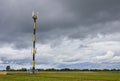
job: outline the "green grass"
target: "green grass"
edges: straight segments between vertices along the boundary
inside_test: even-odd
[[[120,72],[42,72],[38,74],[30,74],[19,72],[13,72],[15,73],[10,73],[7,75],[0,75],[0,81],[120,81]]]

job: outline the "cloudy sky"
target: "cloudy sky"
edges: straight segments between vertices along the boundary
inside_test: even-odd
[[[112,68],[120,68],[120,0],[0,0],[0,69],[4,69],[8,65],[15,69],[22,68],[22,67],[29,68],[31,67],[32,55],[31,48],[32,50],[32,38],[33,26],[32,11],[38,11],[39,13],[37,21],[37,41],[36,45],[37,49],[36,60],[36,68],[78,68],[82,69],[89,68],[87,69],[94,68],[101,68],[99,69],[107,68],[111,69]]]

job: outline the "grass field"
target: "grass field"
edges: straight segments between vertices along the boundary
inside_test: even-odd
[[[29,74],[21,72],[13,72],[11,73],[11,72],[6,75],[2,75],[1,73],[0,77],[0,81],[120,81],[120,72],[42,72],[38,74]]]

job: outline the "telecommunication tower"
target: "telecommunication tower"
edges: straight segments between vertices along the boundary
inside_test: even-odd
[[[32,52],[33,56],[32,63],[32,72],[34,75],[35,71],[35,60],[36,48],[36,38],[37,40],[36,35],[36,22],[38,15],[37,11],[36,13],[34,12],[32,12],[32,17],[34,21],[33,27],[34,25],[33,30],[33,45]]]

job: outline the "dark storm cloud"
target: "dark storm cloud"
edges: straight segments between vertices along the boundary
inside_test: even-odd
[[[95,34],[103,31],[104,28],[104,32],[109,32],[108,29],[107,27],[102,27],[102,24],[109,22],[119,21],[120,17],[120,0],[28,0],[19,0],[21,1],[15,0],[10,0],[12,1],[5,0],[1,0],[0,3],[0,41],[2,44],[7,43],[14,43],[17,48],[22,48],[26,46],[30,46],[32,44],[30,44],[32,36],[32,26],[33,21],[31,16],[31,12],[34,10],[36,10],[39,12],[39,16],[37,24],[37,28],[38,42],[41,41],[43,44],[46,40],[48,42],[54,39],[61,37],[67,36],[73,38],[83,38],[89,34]],[[117,26],[117,30],[114,29],[113,33],[117,31],[118,31],[119,28]],[[101,24],[101,27],[95,25],[97,24]],[[113,30],[113,28],[112,26],[109,30]]]

